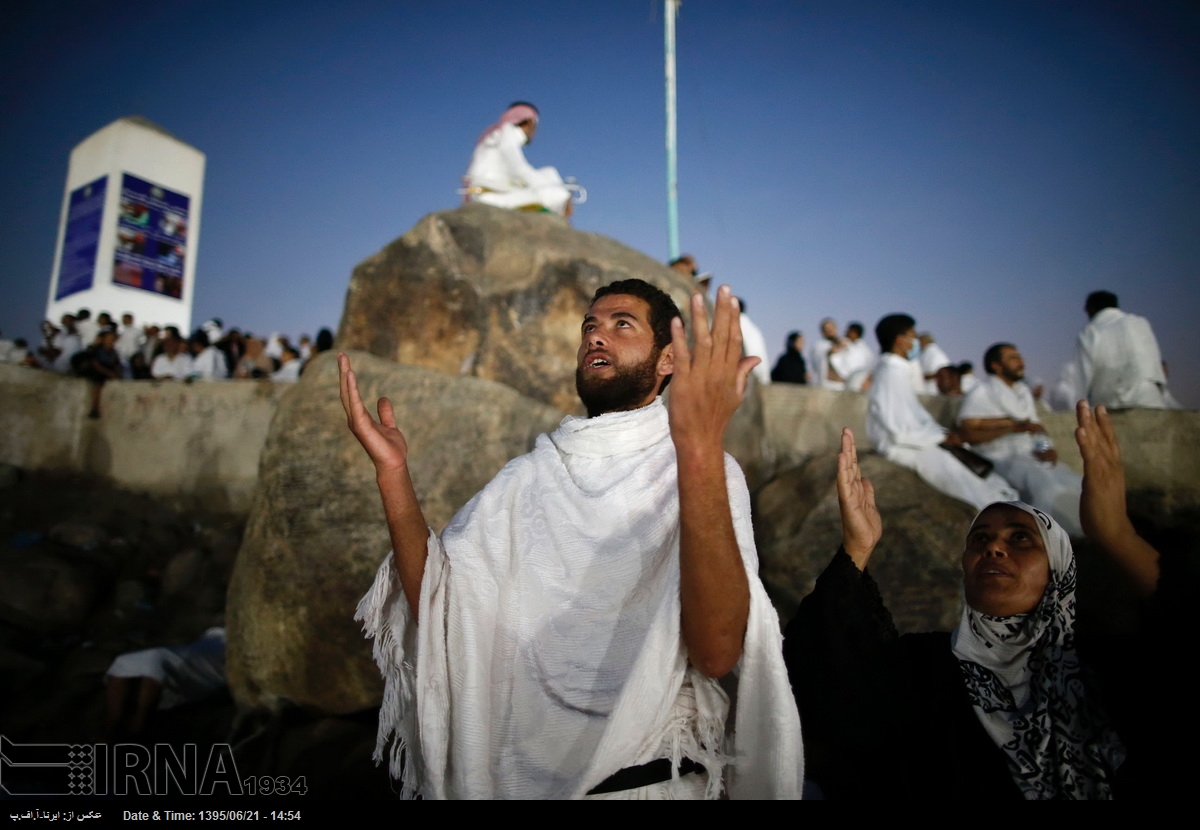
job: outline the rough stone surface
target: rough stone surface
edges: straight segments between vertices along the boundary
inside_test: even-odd
[[[97,548],[106,541],[106,534],[103,528],[97,523],[89,521],[67,520],[57,524],[50,529],[47,535],[50,540],[72,547],[87,550]]]
[[[20,471],[18,467],[10,464],[0,464],[0,489],[7,489],[15,486],[20,481]]]
[[[0,460],[24,469],[78,470],[83,464],[86,441],[87,414],[90,406],[90,389],[87,381],[10,364],[0,364],[0,383],[4,389],[0,400],[0,421],[4,422],[0,434]]]
[[[743,401],[734,414],[726,430],[725,448],[739,463],[746,477],[748,488],[752,493],[769,478],[774,468],[774,461],[764,416],[763,391],[766,387],[760,386],[751,374]]]
[[[339,348],[359,349],[405,364],[423,366],[453,375],[470,375],[506,384],[527,396],[569,412],[580,412],[574,381],[581,316],[596,288],[616,280],[637,276],[669,292],[686,316],[692,281],[647,256],[609,238],[573,229],[556,216],[504,210],[477,203],[425,217],[412,230],[357,266],[352,275],[338,335]]]
[[[23,550],[0,555],[0,618],[12,624],[39,631],[70,631],[80,626],[93,610],[99,597],[107,588],[107,574],[94,563],[60,553]]]
[[[913,472],[874,454],[861,454],[859,463],[864,475],[873,481],[885,529],[868,566],[901,633],[952,629],[959,621],[962,541],[975,512],[972,507],[933,490]],[[837,453],[829,452],[777,477],[758,492],[754,505],[756,538],[761,564],[760,572],[785,624],[838,548],[842,537],[835,482]]]
[[[228,591],[228,671],[232,691],[239,704],[270,709],[286,699],[312,710],[343,714],[378,704],[382,681],[352,613],[390,547],[371,462],[347,428],[339,398],[336,362],[331,355],[318,358],[282,402],[263,452],[259,487]],[[474,378],[451,378],[433,370],[396,364],[359,352],[350,354],[366,402],[387,394],[409,442],[411,473],[428,523],[437,530],[511,458],[527,451],[538,434],[554,428],[564,414],[499,385]]]
[[[255,489],[259,455],[278,401],[290,385],[260,380],[183,383],[139,381],[110,382],[104,386],[101,419],[92,422],[93,432],[87,451],[88,472],[109,478],[126,487],[171,496],[185,496],[210,511],[246,514]]]

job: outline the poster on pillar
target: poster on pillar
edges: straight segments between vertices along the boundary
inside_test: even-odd
[[[55,295],[55,300],[60,300],[72,294],[91,288],[93,284],[106,191],[107,177],[102,177],[72,191],[69,197],[68,211],[63,240],[62,255]]]
[[[184,265],[187,254],[187,244],[189,197],[126,173],[123,177],[117,227],[117,242],[114,256],[113,283],[139,288],[169,297],[182,298]]]

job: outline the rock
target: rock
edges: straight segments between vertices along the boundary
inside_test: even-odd
[[[672,296],[687,318],[692,281],[649,257],[607,237],[573,229],[556,217],[473,204],[424,217],[412,230],[354,268],[336,341],[342,349],[359,349],[405,364],[423,366],[453,375],[468,375],[500,382],[529,397],[568,412],[582,412],[573,384],[582,315],[596,289],[615,280],[637,277],[657,285]]]
[[[737,459],[746,477],[749,490],[753,493],[771,476],[773,456],[767,437],[762,394],[763,387],[751,376],[742,403],[734,414],[726,430],[725,449]]]
[[[861,472],[873,482],[883,522],[883,537],[868,566],[901,633],[953,629],[961,613],[961,569],[959,563],[965,534],[976,512],[971,506],[934,491],[913,472],[872,453],[860,455]],[[828,453],[777,477],[756,494],[754,511],[761,574],[785,625],[841,544],[841,527],[835,482],[837,453]]]
[[[160,585],[161,596],[165,598],[181,593],[188,592],[196,588],[204,567],[204,557],[199,549],[192,547],[180,551],[169,558],[163,570]]]
[[[16,486],[20,479],[21,472],[19,468],[11,464],[6,464],[0,463],[0,489],[7,489]]]
[[[613,239],[573,229],[556,216],[505,210],[477,203],[424,217],[412,230],[357,266],[352,275],[338,335],[339,349],[359,349],[408,365],[423,366],[456,376],[469,375],[502,383],[531,398],[570,413],[583,414],[574,383],[581,318],[596,289],[616,280],[639,277],[671,294],[690,326],[690,295],[695,291],[691,280]],[[752,487],[767,477],[765,428],[758,385],[753,384],[727,432],[726,448],[740,462]]]
[[[49,532],[48,536],[51,540],[67,546],[84,550],[92,550],[104,544],[106,537],[104,529],[98,525],[89,522],[76,520],[66,520],[55,525]]]
[[[243,706],[271,709],[286,698],[307,709],[339,715],[379,704],[382,685],[369,648],[352,616],[390,546],[371,462],[348,430],[339,399],[336,363],[333,354],[317,357],[281,402],[263,451],[259,485],[228,592],[228,677],[234,697]],[[510,459],[529,450],[537,434],[555,428],[564,413],[519,395],[510,388],[475,378],[453,377],[422,367],[402,366],[360,352],[350,354],[364,400],[373,402],[386,393],[409,442],[411,472],[428,524],[438,530]]]
[[[90,563],[74,561],[66,556],[43,550],[26,550],[0,558],[0,618],[24,628],[41,633],[74,631],[80,627],[94,608],[99,596],[107,586],[101,570]]]
[[[146,600],[146,587],[140,579],[123,579],[117,583],[114,591],[113,604],[116,609],[123,611],[131,611],[140,603]]]

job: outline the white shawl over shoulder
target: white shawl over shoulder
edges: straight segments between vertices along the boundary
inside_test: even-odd
[[[511,461],[452,521],[440,539],[431,534],[420,603],[420,627],[413,625],[389,555],[358,611],[386,681],[376,759],[392,735],[391,771],[405,782],[403,794],[439,798],[578,798],[619,769],[661,758],[693,757],[710,772],[710,798],[718,794],[723,775],[733,797],[798,797],[804,769],[799,722],[784,666],[777,617],[758,578],[747,488],[736,462],[726,456],[726,473],[735,532],[751,584],[751,604],[732,727],[726,731],[727,698],[717,683],[690,667],[680,631],[678,493],[676,459],[662,400],[642,409],[589,419],[568,417],[553,434],[539,437],[534,452]]]

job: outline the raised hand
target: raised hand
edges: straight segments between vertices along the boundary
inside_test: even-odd
[[[407,467],[408,446],[405,437],[397,427],[392,403],[385,396],[378,401],[379,423],[373,419],[364,405],[347,354],[338,353],[340,395],[350,430],[366,450],[376,468],[376,479],[380,492],[394,553],[393,561],[414,620],[419,617],[420,592],[427,554],[427,527]]]
[[[373,419],[363,403],[357,384],[357,379],[347,355],[339,353],[338,360],[341,401],[347,416],[348,427],[362,445],[375,465],[378,473],[398,472],[406,467],[408,448],[405,437],[396,425],[393,406],[387,397],[380,398],[377,405],[379,423]]]
[[[712,328],[708,326],[702,294],[693,294],[691,307],[695,336],[692,350],[688,348],[682,323],[677,317],[672,323],[673,375],[671,382],[669,408],[671,434],[677,448],[684,444],[709,448],[723,446],[724,430],[742,400],[749,372],[761,361],[756,357],[743,357],[739,304],[726,284],[718,289]]]
[[[1084,475],[1081,502],[1081,521],[1086,536],[1101,545],[1134,532],[1127,515],[1125,477],[1118,443],[1107,410],[1101,406],[1093,412],[1086,401],[1080,400],[1076,406],[1077,426],[1075,436],[1083,459]]]
[[[1081,523],[1086,536],[1104,549],[1126,570],[1140,593],[1147,595],[1154,591],[1159,576],[1158,552],[1138,536],[1127,515],[1125,478],[1118,441],[1107,410],[1101,406],[1092,411],[1086,400],[1080,400],[1076,406],[1077,424],[1075,437],[1083,459],[1084,473],[1080,510]]]
[[[743,358],[739,318],[740,308],[727,285],[719,289],[712,328],[708,327],[703,298],[694,294],[691,309],[695,329],[694,348],[689,351],[680,319],[672,321],[672,376],[669,406],[670,433],[676,449],[680,512],[680,573],[681,629],[691,664],[707,676],[720,677],[734,667],[741,654],[749,613],[749,582],[733,526],[727,486],[723,445],[725,428],[742,399],[749,371],[759,362],[758,358]]]
[[[874,489],[871,480],[861,477],[853,431],[844,427],[841,438],[841,449],[838,456],[837,487],[843,532],[843,547],[860,571],[865,570],[868,561],[882,534],[882,520],[876,505]]]

